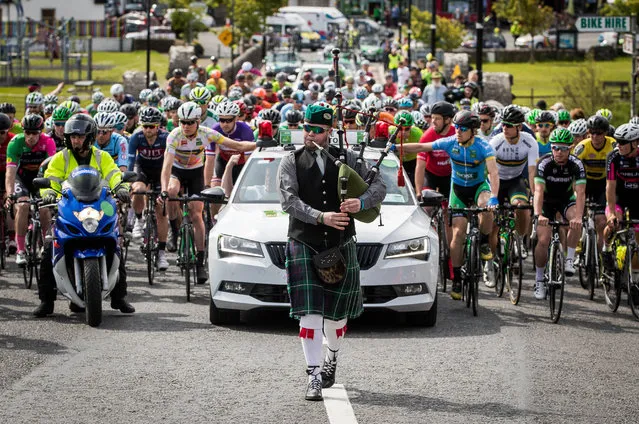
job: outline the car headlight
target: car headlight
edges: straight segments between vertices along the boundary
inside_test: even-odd
[[[428,237],[417,238],[389,244],[385,255],[385,259],[401,258],[406,257],[413,257],[417,259],[427,260],[430,252],[430,242]]]
[[[263,257],[261,246],[259,242],[249,240],[237,237],[226,235],[220,235],[218,239],[218,251],[221,257],[232,255],[243,255],[257,257]]]

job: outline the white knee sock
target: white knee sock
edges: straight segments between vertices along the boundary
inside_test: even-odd
[[[345,335],[347,327],[346,328],[347,318],[337,321],[324,319],[324,335],[327,341],[328,348],[327,352],[326,359],[331,361],[335,361],[340,347]]]
[[[308,369],[310,370],[312,375],[319,374],[321,370],[322,358],[322,315],[307,315],[300,318],[300,337]]]
[[[537,267],[537,266],[535,267],[536,271],[536,281],[543,281],[545,276],[545,267]]]
[[[576,249],[568,247],[567,250],[567,259],[574,259]]]

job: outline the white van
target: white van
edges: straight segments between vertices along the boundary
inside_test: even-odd
[[[301,46],[298,46],[299,49],[307,48],[315,51],[322,47],[323,43],[320,35],[309,26],[307,20],[297,14],[291,13],[277,13],[266,18],[266,25],[270,31],[277,36],[277,41],[275,47],[279,47],[288,48],[292,41],[291,34],[298,32],[301,37]],[[262,34],[254,34],[252,38],[256,42],[261,42],[262,38]]]
[[[318,32],[323,39],[327,38],[328,34],[333,30],[333,32],[338,28],[347,29],[348,21],[341,11],[333,7],[321,7],[299,6],[290,6],[279,8],[279,13],[294,13],[299,15],[308,21],[308,23],[313,30]]]

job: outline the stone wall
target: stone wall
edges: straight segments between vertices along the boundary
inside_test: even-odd
[[[258,68],[258,69],[262,67],[262,62],[263,58],[262,51],[262,44],[258,44],[248,49],[234,60],[233,63],[224,68],[222,72],[222,76],[230,85],[235,79],[236,74],[241,68],[242,62],[248,61],[252,63],[254,67]]]
[[[170,47],[169,52],[169,67],[165,78],[170,78],[172,75],[172,71],[177,68],[181,69],[185,75],[191,63],[189,58],[194,55],[194,50],[193,46],[174,46],[176,45]]]
[[[530,49],[483,49],[484,63],[496,62],[501,63],[525,63],[530,61],[531,55]],[[550,49],[535,49],[533,53],[535,60],[539,62],[560,60],[563,61],[575,61],[584,60],[587,52],[584,50],[568,50],[564,49],[560,50]],[[458,49],[454,51],[460,53],[464,53],[470,56],[470,63],[476,63],[476,51],[473,49]]]
[[[123,75],[123,84],[125,93],[131,94],[137,99],[140,91],[146,87],[146,72],[132,71],[126,71]],[[157,81],[157,76],[155,72],[151,70],[150,75],[150,81]]]
[[[443,53],[443,63],[441,68],[443,73],[446,80],[452,82],[451,77],[456,65],[460,65],[461,73],[465,76],[467,76],[469,71],[469,55],[465,53]]]
[[[513,99],[511,82],[512,77],[509,73],[503,72],[483,72],[483,100],[486,101],[490,100],[498,102],[503,105],[507,105],[511,104]]]

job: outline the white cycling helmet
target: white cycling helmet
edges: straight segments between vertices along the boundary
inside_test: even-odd
[[[375,83],[372,87],[372,92],[376,94],[378,94],[383,93],[384,89],[381,83]]]
[[[115,127],[115,116],[111,113],[99,112],[93,118],[98,129],[111,129]]]
[[[44,96],[39,92],[33,92],[29,94],[28,94],[26,98],[26,102],[27,106],[40,106],[44,104]]]
[[[189,101],[181,105],[178,109],[178,116],[180,120],[193,120],[200,119],[202,112],[200,107],[197,103]]]
[[[242,71],[247,72],[251,71],[253,68],[252,62],[246,61],[242,63],[241,67]]]
[[[113,84],[110,89],[110,92],[112,96],[121,95],[119,94],[124,94],[124,89],[123,85],[118,83],[119,84]]]
[[[101,91],[97,90],[99,91],[95,91],[92,95],[92,103],[95,104],[100,104],[105,98],[104,94]]]
[[[54,122],[51,116],[45,120],[44,127],[46,131],[52,131],[54,126]]]
[[[216,110],[217,116],[240,116],[240,109],[239,105],[231,101],[224,101],[217,106]]]
[[[365,111],[369,111],[372,109],[376,110],[374,111],[379,111],[382,107],[382,100],[373,95],[368,96],[363,102],[363,108]]]
[[[335,83],[332,81],[328,81],[324,83],[324,91],[330,90],[331,89],[335,89],[336,87]]]
[[[639,125],[639,116],[635,116],[631,118],[629,122],[631,124]]]
[[[574,121],[569,125],[568,129],[571,133],[574,136],[582,136],[586,134],[588,130],[587,123],[588,122],[584,119],[578,119]]]
[[[128,117],[123,112],[117,111],[113,113],[112,114],[114,118],[114,126],[123,125],[125,125],[128,121]]]
[[[622,124],[615,130],[614,134],[614,138],[620,143],[624,143],[631,142],[639,140],[639,125],[631,124]]]
[[[119,103],[112,99],[104,99],[97,107],[97,111],[99,112],[112,113],[117,111],[121,108],[120,107]]]

